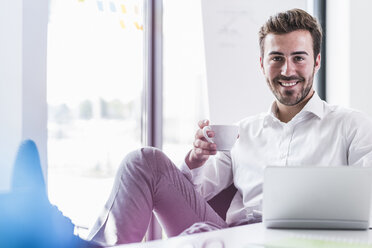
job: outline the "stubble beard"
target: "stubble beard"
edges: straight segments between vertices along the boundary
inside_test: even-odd
[[[283,95],[279,89],[275,87],[279,83],[274,78],[271,82],[267,77],[266,80],[271,90],[278,101],[282,104],[288,106],[292,106],[296,105],[301,102],[307,97],[311,90],[313,85],[314,73],[315,75],[315,70],[314,68],[312,75],[306,80],[302,80],[298,83],[303,84],[305,84],[305,88],[304,86],[302,90],[293,100],[293,95],[296,93],[292,90],[285,90]],[[283,87],[279,85],[278,87]]]

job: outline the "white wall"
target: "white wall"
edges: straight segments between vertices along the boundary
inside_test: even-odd
[[[368,0],[354,0],[350,2],[350,83],[350,106],[363,111],[372,116],[372,101],[371,97],[372,89],[371,66],[372,51],[371,47],[372,41],[371,15],[372,1]],[[342,60],[339,55],[340,60]]]
[[[326,37],[327,55],[326,53],[327,61],[327,69],[326,80],[327,86],[326,90],[327,96],[327,101],[330,103],[345,106],[350,106],[350,31],[350,9],[349,0],[327,0],[327,33]]]
[[[372,30],[369,26],[372,24],[370,11],[372,8],[372,1],[368,0],[327,0],[327,29],[328,33],[327,38],[327,98],[329,103],[342,105],[363,111],[372,116],[372,101],[370,95],[372,91],[372,81],[370,76],[372,51],[370,47],[372,43]]]
[[[47,134],[46,75],[46,53],[48,6],[48,0],[0,0],[0,104],[0,121],[1,125],[0,132],[0,192],[9,189],[12,165],[16,152],[18,146],[21,140],[29,138],[33,139],[38,146],[44,171],[46,174],[47,155],[46,157]]]

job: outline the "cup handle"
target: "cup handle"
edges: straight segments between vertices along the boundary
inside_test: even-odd
[[[204,138],[209,142],[212,143],[214,143],[212,139],[209,137],[208,136],[207,131],[211,131],[211,130],[210,126],[205,126],[202,130]]]

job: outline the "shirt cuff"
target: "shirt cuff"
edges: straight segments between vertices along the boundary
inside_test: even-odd
[[[202,168],[203,166],[194,169],[190,169],[186,163],[187,162],[183,161],[179,168],[183,174],[187,177],[189,181],[193,181],[201,174]]]

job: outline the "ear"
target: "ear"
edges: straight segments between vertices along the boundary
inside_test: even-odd
[[[319,53],[316,58],[314,68],[315,68],[315,72],[316,72],[320,69],[321,65],[321,54]]]
[[[260,56],[260,63],[261,69],[264,75],[265,75],[265,73],[263,63],[263,58],[264,57]]]

